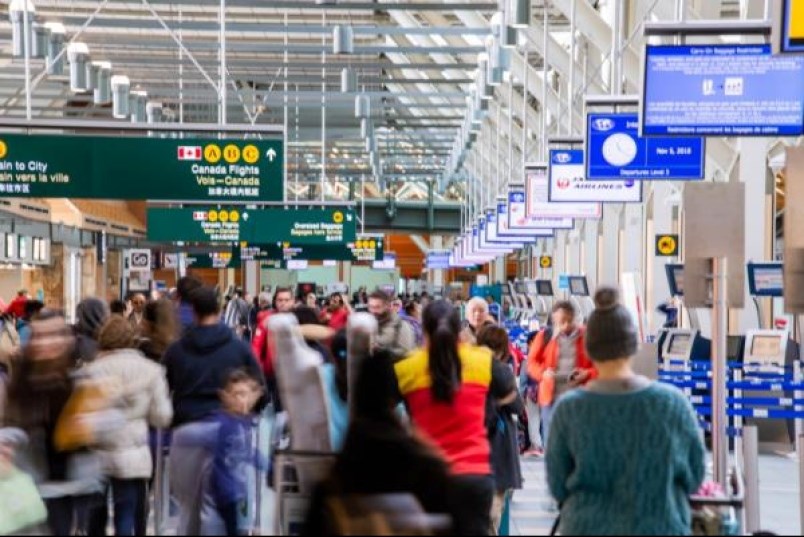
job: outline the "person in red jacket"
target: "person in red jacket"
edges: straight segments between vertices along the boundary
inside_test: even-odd
[[[571,302],[559,301],[554,305],[552,313],[552,330],[548,329],[538,335],[531,346],[528,356],[528,377],[538,385],[538,401],[541,413],[543,443],[546,447],[554,404],[562,394],[583,385],[596,378],[597,373],[585,350],[585,328],[577,323],[577,313]]]
[[[331,295],[328,308],[322,312],[321,320],[330,328],[337,332],[346,328],[350,310],[348,305],[341,294],[336,292]]]
[[[23,289],[18,291],[17,295],[5,310],[6,314],[12,315],[19,320],[25,316],[25,306],[29,299],[29,296],[27,290]]]
[[[291,288],[276,288],[273,300],[273,306],[271,310],[262,311],[258,314],[257,325],[252,342],[252,348],[261,366],[266,379],[267,390],[273,401],[275,410],[281,412],[281,406],[274,368],[274,347],[272,335],[267,327],[271,315],[278,313],[291,313],[294,306],[294,298]]]

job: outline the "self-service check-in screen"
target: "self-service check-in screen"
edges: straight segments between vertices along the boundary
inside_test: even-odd
[[[517,294],[525,294],[527,293],[527,289],[524,283],[522,282],[516,282],[514,287]]]
[[[554,295],[552,282],[547,280],[540,280],[536,282],[537,287],[538,295],[543,296],[552,296]]]
[[[589,294],[588,285],[586,279],[582,277],[570,277],[570,293],[575,296],[588,296]]]
[[[689,354],[689,350],[692,338],[692,336],[687,334],[678,334],[672,337],[668,350],[668,354],[676,356],[681,355],[685,356]]]
[[[762,336],[758,335],[753,337],[751,348],[751,355],[754,357],[767,357],[780,356],[782,351],[782,340],[781,336],[772,335]]]

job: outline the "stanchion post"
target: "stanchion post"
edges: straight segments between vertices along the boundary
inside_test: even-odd
[[[743,448],[745,491],[745,533],[750,535],[760,530],[760,505],[758,447],[758,429],[756,425],[748,425],[743,428]]]
[[[804,378],[802,374],[802,359],[804,359],[804,337],[800,332],[797,335],[800,341],[798,342],[800,351],[799,354],[799,360],[795,361],[793,365],[793,369],[794,381],[796,385],[800,384]],[[804,435],[804,421],[801,417],[794,420],[795,438],[796,438],[795,449],[796,456],[800,461],[804,453],[800,448],[798,439]],[[804,393],[800,390],[794,390],[794,397],[797,401],[804,397]],[[800,405],[796,402],[793,406],[794,411],[797,413],[804,411],[804,406]],[[798,324],[798,316],[795,316],[794,327]]]
[[[154,492],[154,522],[156,535],[164,535],[164,494],[165,490],[164,483],[164,460],[163,429],[157,429],[155,446],[156,452],[155,477],[154,482],[155,489]]]
[[[743,432],[745,425],[745,418],[741,415],[734,417],[734,427],[736,433],[734,437],[734,448],[735,458],[739,462],[738,467],[743,468],[747,465],[745,453],[748,453],[744,445],[745,439]],[[743,371],[738,368],[734,368],[734,379],[737,384],[743,382]],[[743,389],[734,390],[734,396],[736,401],[742,401],[743,395]],[[743,403],[735,403],[734,407],[737,411],[743,408]]]
[[[729,490],[728,469],[728,446],[726,406],[727,393],[726,386],[726,370],[727,366],[726,347],[727,322],[726,281],[726,259],[722,257],[712,258],[712,302],[713,306],[712,329],[712,445],[715,481],[721,485],[725,490]]]
[[[799,497],[800,523],[801,535],[804,535],[804,458],[800,457],[798,462],[799,464]],[[797,441],[799,453],[804,453],[804,435],[797,437]]]

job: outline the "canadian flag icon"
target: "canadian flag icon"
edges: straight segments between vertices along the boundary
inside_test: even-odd
[[[207,221],[207,212],[205,211],[194,211],[193,214],[193,220],[202,222]]]
[[[198,161],[202,160],[202,148],[199,146],[179,146],[177,149],[177,154],[178,160],[191,161]]]

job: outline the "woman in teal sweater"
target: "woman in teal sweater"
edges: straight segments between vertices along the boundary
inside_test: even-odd
[[[699,489],[705,474],[705,450],[691,405],[677,389],[649,381],[634,373],[629,360],[638,350],[638,336],[629,312],[620,304],[617,290],[603,287],[595,296],[596,308],[588,322],[586,340],[587,351],[599,374],[598,379],[582,389],[567,393],[556,405],[546,457],[549,488],[561,507],[560,532],[565,535],[686,535],[691,533],[691,518],[688,497]]]

